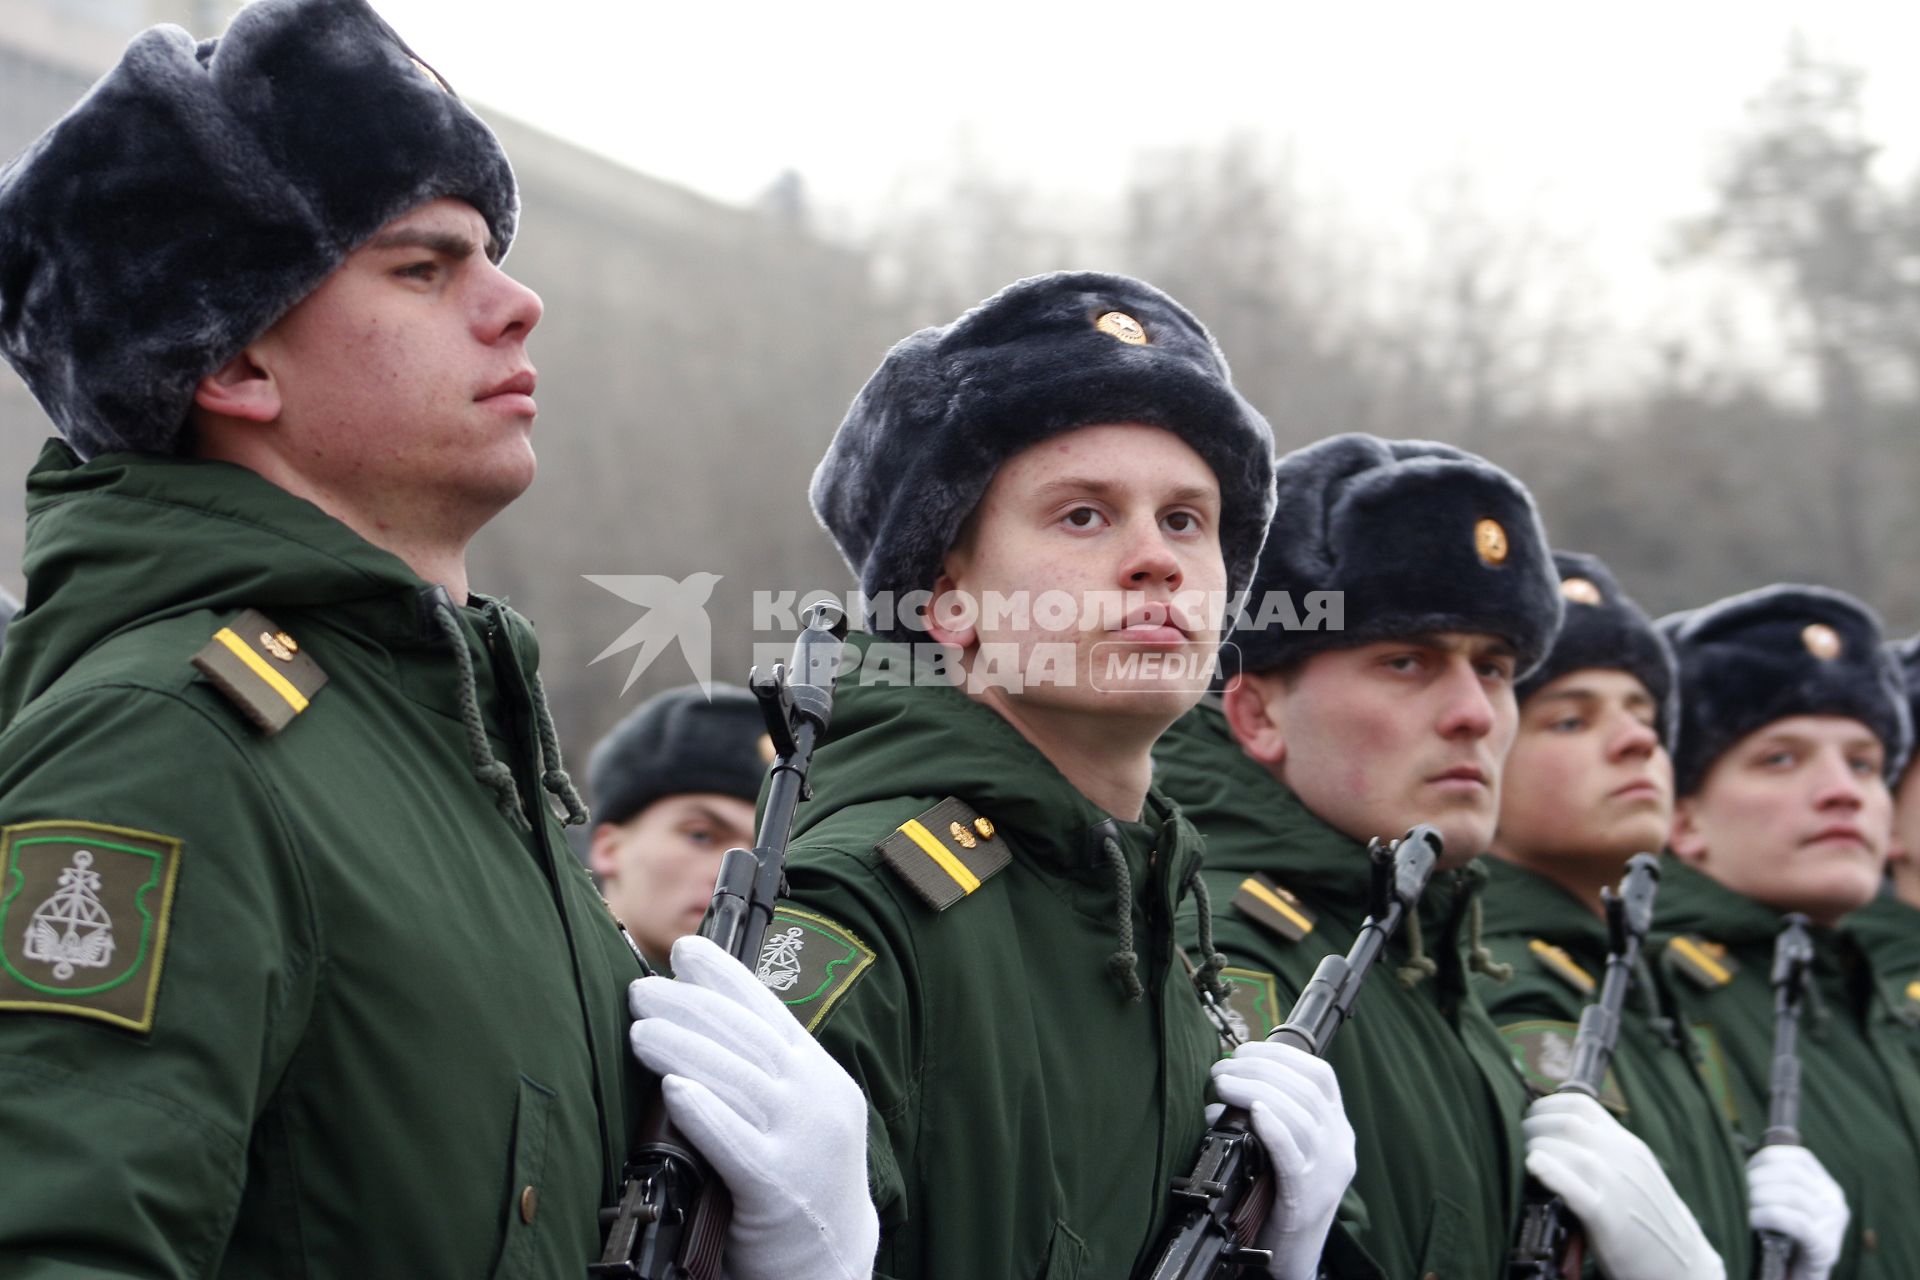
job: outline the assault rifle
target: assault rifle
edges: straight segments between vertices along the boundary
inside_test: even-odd
[[[1618,892],[1605,888],[1601,890],[1609,936],[1609,952],[1600,992],[1582,1011],[1573,1050],[1571,1071],[1556,1092],[1577,1092],[1598,1100],[1618,1040],[1622,1015],[1646,935],[1650,929],[1659,876],[1657,858],[1645,853],[1632,856]],[[1581,1275],[1585,1242],[1578,1223],[1562,1199],[1529,1178],[1523,1193],[1523,1212],[1517,1241],[1509,1259],[1508,1280],[1576,1280]]]
[[[1271,1211],[1276,1190],[1271,1165],[1250,1127],[1248,1112],[1229,1107],[1206,1133],[1191,1172],[1173,1180],[1176,1221],[1149,1275],[1152,1280],[1229,1280],[1250,1267],[1262,1274],[1271,1256],[1251,1243]],[[1348,953],[1325,956],[1283,1022],[1265,1037],[1322,1057],[1350,1012],[1366,977],[1409,911],[1414,909],[1444,848],[1436,829],[1422,824],[1392,843],[1377,838],[1367,847],[1370,861],[1369,913]]]
[[[1798,1020],[1813,959],[1808,917],[1795,913],[1784,916],[1775,947],[1771,975],[1775,1010],[1773,1055],[1770,1076],[1769,1117],[1761,1145],[1800,1145],[1798,1125],[1801,1076],[1797,1047]],[[1770,1229],[1755,1233],[1760,1250],[1759,1280],[1786,1280],[1797,1244],[1790,1237]]]
[[[814,749],[828,727],[847,623],[842,610],[823,602],[809,608],[789,666],[776,663],[770,675],[753,670],[748,685],[759,702],[775,752],[765,809],[753,850],[732,848],[723,855],[713,895],[698,932],[751,968],[757,963],[774,906],[784,887],[784,865],[797,804],[811,795],[807,779]],[[646,1099],[636,1152],[626,1163],[619,1204],[601,1215],[608,1232],[601,1260],[588,1266],[589,1277],[604,1280],[720,1280],[722,1255],[732,1212],[731,1196],[707,1163],[670,1123],[656,1079]]]

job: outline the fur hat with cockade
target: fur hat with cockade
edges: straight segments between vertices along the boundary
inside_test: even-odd
[[[73,109],[0,172],[0,348],[70,444],[83,458],[113,450],[177,452],[196,384],[261,335],[388,221],[433,198],[457,197],[481,212],[492,238],[488,253],[498,262],[513,237],[519,207],[514,175],[493,133],[363,0],[257,0],[239,11],[224,37],[198,41],[177,26],[156,26],[133,38],[122,58]]]
[[[1676,664],[1670,645],[1645,612],[1624,593],[1608,567],[1597,557],[1577,552],[1555,551],[1553,557],[1565,605],[1562,622],[1547,656],[1535,670],[1515,686],[1520,703],[1558,677],[1584,669],[1620,670],[1638,679],[1655,702],[1655,726],[1665,747],[1673,749],[1677,729]]]
[[[1352,432],[1320,441],[1281,458],[1276,470],[1277,505],[1242,625],[1233,636],[1243,670],[1255,672],[1286,666],[1322,651],[1451,631],[1499,636],[1514,648],[1521,677],[1545,657],[1561,620],[1563,599],[1544,530],[1529,491],[1512,475],[1472,453],[1430,441],[1392,441]],[[1339,601],[1337,623],[1332,611],[1313,612],[1313,592]],[[1276,598],[1287,601],[1283,610],[1269,608]]]
[[[1657,624],[1672,644],[1678,662],[1681,707],[1679,741],[1674,751],[1677,795],[1696,793],[1716,761],[1743,737],[1775,721],[1797,715],[1838,715],[1864,723],[1883,743],[1888,781],[1898,778],[1910,748],[1912,727],[1900,662],[1883,646],[1881,621],[1871,608],[1845,593],[1822,587],[1776,584],[1662,618]]]
[[[1272,512],[1273,439],[1266,420],[1233,388],[1225,359],[1205,328],[1177,301],[1143,281],[1105,273],[1065,272],[1019,280],[947,325],[915,333],[894,346],[856,398],[813,476],[810,493],[814,513],[835,541],[869,601],[932,589],[955,537],[981,499],[1000,464],[1027,447],[1071,430],[1097,424],[1142,423],[1172,431],[1207,462],[1219,482],[1222,504],[1221,540],[1230,594],[1247,585]],[[887,633],[910,640],[913,629],[900,618]]]

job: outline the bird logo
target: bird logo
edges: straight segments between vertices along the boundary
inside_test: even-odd
[[[620,692],[624,695],[668,646],[676,641],[687,664],[706,697],[711,701],[711,625],[705,606],[722,575],[698,571],[679,581],[663,575],[583,575],[586,580],[646,610],[641,617],[589,662],[589,666],[636,646],[640,647]]]

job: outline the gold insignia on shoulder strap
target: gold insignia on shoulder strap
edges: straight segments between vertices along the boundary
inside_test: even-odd
[[[924,901],[940,912],[972,893],[1011,861],[1011,852],[991,822],[984,819],[958,798],[949,797],[924,813],[902,825],[875,846],[889,864]]]
[[[255,610],[247,610],[220,629],[191,662],[265,734],[274,736],[306,710],[313,696],[327,683],[327,675],[291,635]]]
[[[1563,949],[1542,939],[1529,939],[1528,946],[1530,951],[1548,971],[1583,995],[1591,995],[1597,987],[1596,980]]]
[[[1233,906],[1250,919],[1285,940],[1298,942],[1314,930],[1316,917],[1297,897],[1268,876],[1256,873],[1242,881],[1232,901]]]
[[[1698,986],[1708,990],[1720,989],[1731,981],[1739,967],[1723,945],[1697,935],[1678,935],[1668,943],[1667,953],[1676,967]]]
[[[1920,978],[1916,978],[1908,983],[1905,988],[1905,1011],[1911,1018],[1920,1018]]]

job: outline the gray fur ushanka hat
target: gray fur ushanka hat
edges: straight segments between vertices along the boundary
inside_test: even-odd
[[[1621,670],[1639,680],[1656,703],[1656,727],[1665,746],[1672,750],[1677,732],[1676,665],[1671,646],[1644,611],[1623,592],[1608,567],[1596,557],[1578,552],[1554,551],[1553,558],[1565,604],[1562,622],[1547,656],[1533,672],[1516,684],[1516,696],[1521,702],[1558,677],[1584,669]]]
[[[1775,721],[1797,715],[1831,715],[1857,719],[1878,736],[1885,748],[1888,780],[1897,778],[1910,749],[1912,726],[1899,663],[1883,644],[1881,622],[1869,607],[1845,593],[1821,587],[1779,584],[1736,595],[1697,609],[1668,615],[1657,624],[1672,644],[1678,662],[1681,706],[1679,741],[1674,753],[1677,795],[1695,794],[1716,761],[1743,737]]]
[[[1887,651],[1902,675],[1906,697],[1910,726],[1920,732],[1920,634],[1903,641],[1888,642]],[[1913,763],[1911,749],[1906,767],[1911,767]]]
[[[624,718],[594,747],[588,762],[588,781],[596,822],[625,823],[662,797],[709,792],[756,801],[769,763],[759,744],[766,736],[765,721],[756,698],[746,688],[714,682],[710,702],[699,685],[682,686],[653,696]]]
[[[348,254],[391,219],[435,197],[459,197],[486,219],[496,262],[512,240],[519,208],[514,176],[494,135],[363,0],[257,0],[239,11],[224,37],[198,42],[177,26],[156,26],[135,37],[120,60],[67,115],[0,171],[0,349],[82,457],[113,449],[174,453],[198,381],[224,364],[314,289]]]
[[[1232,386],[1226,361],[1208,333],[1182,305],[1147,283],[1114,274],[1062,272],[1017,281],[946,326],[922,330],[897,343],[857,396],[811,480],[810,503],[869,597],[932,589],[954,538],[1004,461],[1033,444],[1082,426],[1136,422],[1164,428],[1186,441],[1214,470],[1222,496],[1221,544],[1231,593],[1247,585],[1273,510],[1273,439],[1268,423]],[[896,624],[889,634],[911,640],[912,628]]]
[[[1295,611],[1305,611],[1308,592],[1338,592],[1343,606],[1342,628],[1290,628],[1277,623],[1242,625],[1233,635],[1244,670],[1255,672],[1281,667],[1323,651],[1436,633],[1459,632],[1500,636],[1515,648],[1522,677],[1544,657],[1560,624],[1563,599],[1544,530],[1529,492],[1513,475],[1475,455],[1439,442],[1387,440],[1354,432],[1327,438],[1283,457],[1276,468],[1277,506],[1245,613],[1256,624],[1268,592],[1284,592]]]

